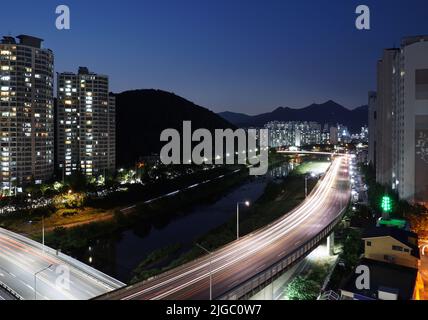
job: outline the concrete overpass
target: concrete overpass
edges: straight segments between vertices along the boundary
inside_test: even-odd
[[[23,300],[87,300],[124,286],[121,282],[87,265],[64,254],[18,234],[0,228],[0,296],[4,298],[12,298]]]
[[[337,151],[331,152],[315,151],[299,150],[301,151],[281,150],[277,150],[276,152],[280,154],[289,154],[296,155],[303,154],[316,155],[335,156],[341,155],[345,155],[347,154],[339,153],[335,152]]]

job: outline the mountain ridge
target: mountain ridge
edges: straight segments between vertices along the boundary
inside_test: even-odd
[[[141,89],[126,91],[114,94],[116,98],[116,156],[118,165],[132,165],[142,157],[154,154],[159,154],[162,147],[165,143],[160,141],[160,136],[162,131],[169,128],[178,130],[178,132],[182,132],[183,121],[192,121],[192,130],[203,128],[210,130],[231,128],[235,130],[235,126],[215,113],[209,110],[173,93],[157,89]]]
[[[346,125],[353,132],[359,132],[361,127],[368,124],[368,106],[364,105],[351,110],[332,100],[329,100],[320,104],[314,103],[306,107],[302,108],[279,107],[270,112],[252,116],[242,113],[236,113],[228,111],[218,113],[219,116],[239,127],[263,127],[267,122],[274,121],[314,121],[323,125],[324,124],[334,125],[338,123]]]

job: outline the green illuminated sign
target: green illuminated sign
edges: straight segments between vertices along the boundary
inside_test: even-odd
[[[392,199],[388,196],[384,196],[382,199],[381,203],[381,207],[383,211],[387,213],[388,212],[392,212]]]

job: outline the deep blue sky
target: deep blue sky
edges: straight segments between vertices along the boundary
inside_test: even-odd
[[[34,1],[2,1],[0,27],[2,35],[29,34],[45,38],[44,46],[53,49],[56,58],[55,71],[75,71],[79,65],[88,66],[91,70],[110,75],[111,90],[115,92],[139,88],[158,88],[173,92],[217,112],[227,110],[252,114],[269,111],[279,106],[299,107],[332,99],[351,108],[367,103],[367,90],[375,89],[375,66],[383,48],[398,45],[402,36],[428,33],[428,0],[358,0],[301,0],[297,1],[275,0],[222,0],[90,1],[76,0],[54,1],[50,0]],[[355,9],[359,3],[370,6],[372,30],[359,32],[355,27]],[[71,10],[71,31],[58,31],[55,27],[55,7],[60,4],[68,4]]]

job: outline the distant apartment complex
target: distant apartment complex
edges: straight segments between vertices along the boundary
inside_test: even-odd
[[[321,144],[321,125],[317,123],[313,122],[284,122],[275,121],[266,123],[265,128],[269,130],[269,147],[294,146],[298,147],[312,144]]]
[[[109,95],[109,81],[107,76],[92,73],[86,68],[80,67],[78,73],[58,73],[57,113],[57,165],[67,177],[78,170],[88,176],[96,176],[115,170],[115,98]]]
[[[287,122],[277,121],[273,121],[266,124],[265,128],[269,130],[269,147],[285,147],[292,146],[299,147],[308,145],[327,144],[336,145],[341,142],[347,142],[351,140],[351,136],[348,130],[345,126],[339,124],[331,127],[327,124],[323,126],[316,122],[301,122],[293,121]]]
[[[54,98],[53,94],[54,78],[54,57],[52,51],[41,47],[42,39],[29,36],[21,35],[16,38],[5,35],[0,43],[0,151],[1,155],[0,168],[0,187],[2,193],[11,193],[16,187],[26,183],[33,182],[40,183],[51,178],[54,170]]]
[[[356,141],[365,142],[363,143],[368,143],[368,127],[366,126],[362,126],[361,129],[360,133],[351,134],[351,140]]]
[[[417,36],[402,39],[401,48],[385,50],[382,59],[378,64],[378,87],[377,94],[371,93],[369,97],[370,112],[369,119],[371,133],[369,150],[370,162],[376,167],[376,178],[379,183],[386,185],[397,191],[401,199],[413,202],[428,202],[428,36]]]

